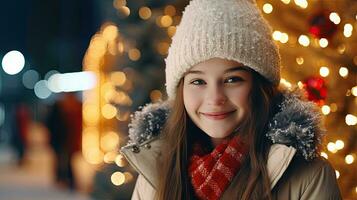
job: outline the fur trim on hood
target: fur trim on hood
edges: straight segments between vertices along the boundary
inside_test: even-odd
[[[306,160],[310,160],[318,156],[318,147],[321,142],[321,137],[324,131],[321,127],[321,114],[315,103],[303,100],[301,91],[297,90],[293,92],[287,89],[282,90],[283,95],[283,99],[279,106],[280,112],[276,113],[269,123],[268,129],[266,136],[274,143],[282,144],[294,147]],[[140,144],[144,142],[152,139],[159,135],[165,123],[170,111],[170,103],[167,101],[152,104],[148,104],[140,108],[141,110],[135,112],[129,125],[129,140],[128,145]]]

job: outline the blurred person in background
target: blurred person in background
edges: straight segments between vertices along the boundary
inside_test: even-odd
[[[75,181],[75,177],[73,173],[73,168],[71,162],[73,155],[81,149],[82,118],[81,102],[77,99],[74,93],[64,93],[63,97],[56,102],[53,106],[48,115],[46,123],[50,133],[50,143],[54,151],[55,155],[55,172],[56,182],[60,187],[64,187],[73,190],[76,188]]]
[[[21,167],[24,163],[24,158],[26,147],[30,121],[30,112],[26,104],[24,103],[20,103],[16,106],[15,111],[15,120],[13,124],[13,126],[14,134],[12,135],[11,142],[16,152],[17,160],[17,164]]]

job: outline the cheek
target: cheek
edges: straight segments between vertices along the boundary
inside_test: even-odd
[[[231,100],[236,106],[243,107],[246,109],[249,107],[249,90],[247,89],[243,89],[245,90],[236,91],[238,90],[232,91],[230,93],[230,98]]]
[[[184,99],[183,97],[185,107],[187,111],[189,114],[193,113],[198,109],[200,100],[199,95],[194,90],[187,88],[184,87],[183,93]]]

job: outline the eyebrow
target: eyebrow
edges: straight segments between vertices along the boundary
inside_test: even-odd
[[[249,67],[247,66],[235,66],[237,67],[230,68],[224,71],[224,73],[227,73],[237,71],[249,71]],[[195,70],[189,70],[191,71],[187,71],[185,74],[185,75],[190,74],[204,74],[204,72],[203,71]]]

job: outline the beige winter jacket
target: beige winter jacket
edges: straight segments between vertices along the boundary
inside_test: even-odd
[[[273,199],[286,200],[339,200],[341,195],[337,184],[335,174],[333,169],[327,161],[322,158],[317,158],[312,161],[305,161],[301,156],[295,155],[296,149],[278,144],[274,144],[271,148],[267,166],[271,183],[272,193]],[[137,146],[133,149],[129,146],[122,149],[122,153],[133,167],[140,173],[132,196],[132,200],[150,200],[154,199],[155,191],[159,177],[158,170],[160,166],[157,166],[156,161],[161,153],[160,149],[161,141],[157,140],[153,140]],[[231,197],[236,187],[236,178],[233,181],[224,193],[221,200],[231,200]]]
[[[331,166],[328,161],[318,155],[317,147],[321,139],[320,119],[321,115],[313,103],[304,101],[298,93],[288,91],[283,91],[284,96],[280,106],[280,111],[276,113],[270,121],[266,136],[270,139],[273,144],[270,150],[267,165],[268,173],[270,179],[273,199],[286,200],[337,200],[342,199],[340,193],[337,183],[334,169]],[[162,140],[159,135],[170,110],[170,103],[166,102],[155,104],[149,104],[140,111],[136,112],[131,124],[129,126],[129,133],[130,141],[128,145],[122,148],[121,152],[126,157],[128,161],[139,173],[132,199],[139,200],[151,200],[154,196],[160,174],[157,174],[161,166],[157,166],[157,160],[163,152],[161,152]],[[237,186],[235,177],[224,193],[221,199],[225,200],[232,199],[233,194]]]

